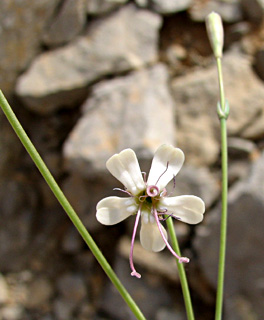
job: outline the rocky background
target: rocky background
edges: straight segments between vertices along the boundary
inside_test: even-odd
[[[203,198],[207,208],[204,221],[194,228],[177,222],[175,226],[183,253],[192,259],[187,269],[197,320],[213,320],[214,312],[220,217],[220,183],[219,124],[216,113],[218,90],[216,67],[206,35],[204,23],[205,16],[213,10],[221,14],[225,27],[225,53],[223,70],[227,96],[231,107],[228,123],[230,160],[229,164],[230,182],[228,244],[224,320],[263,320],[264,276],[263,234],[264,209],[264,2],[260,0],[49,0],[1,0],[0,5],[0,85],[30,137],[94,238],[149,320],[186,320],[179,281],[173,259],[167,251],[157,254],[147,252],[136,242],[135,263],[143,279],[130,278],[128,256],[133,218],[113,227],[102,226],[95,220],[95,207],[98,200],[107,195],[115,195],[113,188],[119,185],[105,169],[105,161],[113,154],[127,147],[132,147],[140,158],[143,169],[147,171],[154,151],[161,143],[170,143],[182,148],[186,155],[185,165],[176,180],[176,194],[194,194]],[[37,171],[0,111],[1,136],[0,140],[0,320],[129,320],[134,318],[85,245]]]

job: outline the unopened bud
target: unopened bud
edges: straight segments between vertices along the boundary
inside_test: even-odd
[[[220,15],[214,12],[211,12],[206,18],[206,26],[207,32],[210,42],[215,58],[221,58],[222,56],[223,47],[224,39],[224,34],[222,20]]]

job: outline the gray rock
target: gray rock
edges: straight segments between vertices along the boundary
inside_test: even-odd
[[[127,2],[129,0],[86,0],[87,2],[87,13],[91,15],[99,15],[107,13],[118,8]]]
[[[80,33],[84,27],[86,20],[86,0],[67,0],[64,1],[60,10],[54,19],[51,23],[44,35],[43,40],[47,46],[54,46],[63,44],[70,41]]]
[[[38,277],[28,285],[28,292],[27,299],[25,302],[25,306],[29,308],[30,309],[35,309],[42,308],[48,305],[48,303],[53,293],[53,288],[50,282],[47,278],[42,277],[42,278]]]
[[[3,275],[1,273],[0,275],[0,305],[3,304],[5,304],[8,300],[9,296],[9,292],[8,285]]]
[[[258,76],[264,81],[264,48],[261,48],[263,49],[258,50],[255,55],[253,65],[254,63],[254,68]]]
[[[218,177],[210,172],[207,167],[202,167],[199,168],[188,165],[183,167],[175,179],[175,190],[173,191],[173,195],[193,195],[201,197],[204,201],[207,208],[209,208],[215,201],[219,195],[220,191]],[[173,190],[172,182],[170,190]]]
[[[60,320],[71,319],[73,315],[74,308],[74,304],[67,300],[61,299],[56,299],[54,302],[53,307],[54,313],[56,317],[56,319]]]
[[[146,8],[148,6],[149,0],[135,0],[135,2],[139,7]]]
[[[218,115],[217,117],[216,108],[218,97],[218,86],[216,65],[205,70],[199,70],[181,77],[175,78],[172,82],[172,91],[176,104],[177,137],[180,146],[186,154],[187,162],[199,165],[211,164],[216,161],[219,151],[219,145],[220,133]],[[228,119],[228,132],[230,136],[238,136],[251,139],[264,135],[264,127],[259,124],[263,123],[264,111],[263,102],[264,96],[264,87],[261,81],[256,77],[251,68],[248,58],[237,53],[231,53],[223,59],[223,74],[226,94],[230,107],[230,115]]]
[[[76,305],[77,304],[81,302],[85,297],[87,293],[85,282],[84,278],[81,275],[77,274],[69,274],[71,273],[63,275],[59,278],[57,284],[58,290],[63,299]]]
[[[193,0],[149,0],[149,4],[150,8],[159,13],[164,15],[171,14],[181,11],[183,11],[189,8],[193,2]]]
[[[139,305],[146,319],[155,319],[156,312],[160,308],[172,307],[172,300],[164,284],[160,278],[155,275],[152,276],[144,274],[140,280],[134,277],[131,277],[130,272],[128,259],[125,259],[118,257],[115,263],[114,269],[122,283],[126,283],[126,288],[131,295]],[[98,303],[102,310],[111,317],[116,320],[134,320],[135,318],[131,311],[120,298],[118,293],[112,284],[107,284],[104,291],[102,299]]]
[[[72,170],[77,171],[84,175],[90,176],[97,172],[105,172],[105,163],[107,159],[115,153],[129,147],[135,150],[141,158],[150,159],[158,146],[163,143],[169,143],[173,144],[174,140],[173,107],[171,97],[167,87],[168,76],[166,67],[160,64],[148,69],[136,72],[121,78],[102,82],[96,85],[91,96],[85,103],[83,107],[84,114],[71,133],[64,146],[64,154],[68,167]]]
[[[24,314],[24,310],[22,306],[20,305],[8,305],[3,308],[1,313],[3,318],[1,319],[8,320],[17,320],[22,319]]]
[[[263,20],[264,10],[264,1],[262,0],[241,0],[241,4],[244,12],[248,19],[254,23],[256,24],[260,24]]]
[[[15,81],[17,76],[30,62],[40,50],[40,36],[43,31],[59,1],[60,0],[50,0],[36,1],[32,2],[31,0],[11,0],[9,1],[0,1],[0,74],[0,86],[2,91],[7,95],[11,93],[14,87]]]
[[[226,277],[225,286],[226,300],[229,301],[242,294],[260,317],[263,318],[264,314],[262,301],[258,298],[263,292],[263,266],[264,260],[262,250],[264,239],[263,227],[264,205],[263,195],[264,191],[263,183],[264,177],[264,153],[256,162],[252,164],[251,173],[246,179],[238,183],[230,190],[229,199],[229,210],[228,227],[227,246]],[[204,273],[215,287],[216,286],[218,257],[220,218],[220,209],[219,207],[209,215],[205,225],[198,226],[197,231],[196,247],[200,258],[200,262]]]
[[[243,19],[243,15],[240,0],[219,1],[217,0],[209,0],[211,1],[200,2],[194,3],[194,4],[191,8],[190,13],[191,19],[198,22],[202,22],[205,21],[206,16],[212,12],[213,11],[219,13],[224,21],[228,23],[232,23],[240,21]]]
[[[17,84],[16,91],[19,96],[25,103],[30,108],[36,112],[43,113],[49,113],[63,106],[71,106],[83,99],[86,92],[85,88],[90,84],[109,74],[116,74],[146,65],[157,60],[158,30],[162,21],[159,16],[153,13],[143,10],[138,9],[131,5],[128,5],[104,19],[92,23],[86,35],[79,38],[70,44],[62,48],[42,54],[34,61],[27,72],[20,77]]]
[[[174,310],[163,308],[158,311],[155,319],[158,320],[169,320],[173,319],[182,320],[186,319],[186,315],[184,311],[185,310]]]
[[[20,177],[21,181],[17,181],[18,177],[11,176],[9,181],[2,180],[0,186],[0,205],[1,219],[5,222],[0,224],[0,253],[1,257],[0,262],[0,270],[4,272],[8,271],[21,269],[27,259],[27,255],[25,252],[29,245],[30,232],[32,224],[32,215],[33,213],[35,192],[27,185],[26,189],[26,182]]]

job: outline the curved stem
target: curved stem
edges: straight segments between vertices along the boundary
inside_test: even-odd
[[[0,105],[8,120],[19,138],[32,159],[52,191],[67,214],[86,243],[101,266],[109,278],[115,286],[138,320],[146,320],[144,316],[132,298],[126,290],[113,270],[88,232],[56,182],[42,159],[27,135],[11,108],[0,89]]]
[[[184,301],[188,320],[195,320],[194,315],[191,298],[187,279],[185,271],[184,264],[178,262],[177,258],[176,260],[180,281],[181,283]],[[175,252],[179,255],[181,255],[180,250],[175,231],[172,218],[170,216],[166,221],[172,244],[172,246]]]

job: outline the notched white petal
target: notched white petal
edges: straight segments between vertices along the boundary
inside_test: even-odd
[[[167,185],[180,170],[183,164],[184,160],[184,154],[181,149],[177,148],[167,144],[164,144],[159,147],[155,153],[154,156],[148,178],[147,185],[156,185],[161,191]]]
[[[131,149],[126,149],[121,152],[112,156],[106,163],[106,166],[110,173],[124,185],[128,191],[135,195],[137,194],[145,188],[145,186],[142,175],[137,158],[135,152]]]
[[[155,220],[150,219],[151,217],[152,216],[147,213],[143,213],[142,216],[141,222],[140,239],[141,244],[146,250],[151,251],[158,252],[162,250],[163,250],[166,245],[162,238]],[[167,238],[167,233],[163,226],[162,225],[162,230],[166,238]]]
[[[171,213],[180,218],[181,221],[191,224],[197,224],[203,220],[203,215],[205,211],[205,205],[202,199],[198,197],[190,195],[182,195],[184,196],[170,197],[165,197],[160,200],[159,204],[159,208],[166,208],[169,214]]]
[[[103,199],[97,204],[96,210],[97,208],[96,216],[97,220],[101,223],[105,225],[113,225],[118,223],[124,220],[131,215],[137,211],[137,207],[135,203],[131,206],[130,198],[108,197]],[[129,205],[127,205],[127,202],[129,202]]]

